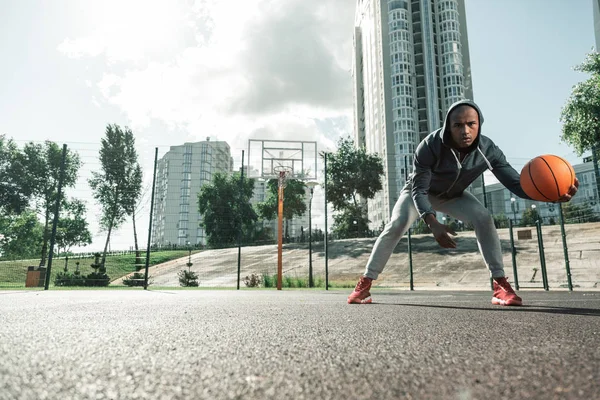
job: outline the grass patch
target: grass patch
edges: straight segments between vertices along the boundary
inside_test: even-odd
[[[39,263],[39,258],[35,260],[26,260],[0,261],[0,288],[8,288],[15,287],[20,288],[25,287],[28,266],[37,266]],[[105,264],[107,274],[111,280],[117,279],[135,271],[135,254],[127,254],[125,255],[117,255],[107,256]],[[172,251],[158,251],[150,253],[149,266],[160,264],[171,260],[188,256],[189,252],[186,250],[174,250]],[[94,271],[91,266],[94,262],[94,257],[88,257],[84,258],[69,258],[67,266],[69,272],[76,271],[76,263],[79,262],[79,270],[82,275],[86,275]],[[65,258],[53,258],[50,284],[53,288],[56,274],[64,271],[65,263]],[[198,251],[192,251],[193,254]]]
[[[285,275],[282,278],[282,288],[308,288],[308,278]],[[267,288],[272,288],[277,287],[277,274],[262,274],[262,287]],[[329,288],[354,288],[357,283],[353,281],[329,281]],[[325,279],[319,276],[313,278],[314,288],[325,288]]]

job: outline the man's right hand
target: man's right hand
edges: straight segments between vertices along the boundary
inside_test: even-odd
[[[432,232],[435,239],[441,247],[446,248],[456,248],[456,242],[451,238],[449,234],[455,236],[457,235],[449,226],[439,223],[435,217],[430,213],[426,218],[426,222]]]

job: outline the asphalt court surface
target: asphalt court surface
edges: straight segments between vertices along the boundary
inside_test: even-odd
[[[491,305],[491,291],[438,291],[372,290],[374,305],[347,305],[346,298],[351,290],[152,290],[0,291],[0,399],[356,399],[600,399],[600,291],[520,291],[525,307],[501,307]]]

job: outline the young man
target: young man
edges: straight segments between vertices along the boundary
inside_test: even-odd
[[[450,235],[456,235],[451,228],[437,221],[435,211],[441,212],[473,225],[480,251],[494,281],[492,304],[522,306],[522,300],[514,291],[505,276],[500,242],[491,214],[466,188],[488,168],[506,188],[519,197],[529,199],[520,186],[520,174],[510,166],[501,150],[487,137],[481,134],[482,114],[478,106],[472,101],[464,100],[454,103],[449,109],[442,128],[428,135],[418,146],[414,155],[414,169],[393,209],[391,219],[377,239],[367,264],[365,272],[348,298],[348,303],[371,304],[370,289],[372,281],[378,278],[399,240],[418,218],[422,218],[430,228],[436,241],[444,248],[455,248],[456,244]],[[566,202],[577,192],[578,182],[575,178],[575,183],[559,201]]]

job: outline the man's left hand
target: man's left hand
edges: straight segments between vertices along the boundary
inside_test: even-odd
[[[558,202],[566,202],[570,201],[572,197],[576,194],[577,190],[578,190],[579,182],[577,178],[575,178],[574,183],[569,189],[569,191],[558,199]]]

